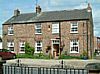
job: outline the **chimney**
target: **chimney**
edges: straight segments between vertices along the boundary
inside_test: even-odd
[[[14,16],[16,16],[20,15],[20,13],[19,9],[15,9],[17,10],[14,10]]]
[[[36,13],[39,14],[41,13],[41,8],[38,4],[36,7]]]
[[[87,12],[91,12],[92,10],[91,5],[90,7],[90,3],[88,3]]]

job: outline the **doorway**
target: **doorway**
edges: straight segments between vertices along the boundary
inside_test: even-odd
[[[56,52],[56,56],[59,56],[59,44],[53,44],[54,52]]]
[[[58,39],[52,39],[52,49],[53,55],[54,57],[59,56],[59,52],[60,40]]]

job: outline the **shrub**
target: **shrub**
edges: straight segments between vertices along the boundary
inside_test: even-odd
[[[29,43],[26,42],[25,45],[25,53],[28,54],[33,55],[35,50],[33,46],[32,48],[29,44]]]
[[[81,57],[79,56],[71,56],[63,54],[58,58],[61,59],[81,59]]]

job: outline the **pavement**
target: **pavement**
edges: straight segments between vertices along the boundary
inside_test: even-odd
[[[21,58],[23,59],[19,59],[19,63],[30,67],[54,67],[61,66],[61,61],[63,60],[57,60],[51,59],[51,60],[37,59],[25,59]],[[92,59],[88,60],[84,60],[72,59],[67,59],[65,60],[64,58],[63,63],[64,67],[77,68],[84,68],[87,64],[92,63],[100,63],[100,60]],[[18,62],[18,59],[14,59],[12,60],[8,60],[7,59],[6,64],[11,65]]]

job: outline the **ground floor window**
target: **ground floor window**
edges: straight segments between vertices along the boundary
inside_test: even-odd
[[[36,41],[35,46],[35,53],[37,53],[41,51],[42,51],[42,41]]]
[[[25,51],[25,43],[26,42],[22,41],[19,43],[20,49],[20,53],[24,53]]]
[[[70,53],[79,53],[79,40],[75,39],[74,39],[70,41]]]
[[[14,42],[10,41],[7,43],[8,49],[9,51],[14,52]]]

